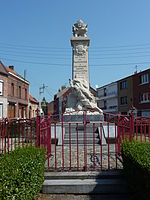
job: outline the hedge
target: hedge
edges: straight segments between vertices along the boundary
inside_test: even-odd
[[[138,200],[139,199],[150,199],[150,143],[148,142],[146,143],[142,142],[138,142],[133,140],[132,142],[127,141],[123,141],[122,146],[122,151],[123,165],[125,172],[126,173],[129,185],[133,192],[136,194]]]
[[[0,199],[5,200],[5,199],[16,200],[25,200],[36,199],[36,195],[40,190],[42,186],[42,184],[44,180],[44,165],[45,161],[46,153],[45,149],[42,149],[34,147],[26,147],[22,148],[19,148],[15,150],[8,154],[7,153],[3,156],[0,157]]]

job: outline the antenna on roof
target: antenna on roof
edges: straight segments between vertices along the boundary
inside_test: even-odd
[[[26,70],[24,70],[24,79],[26,79]]]
[[[135,69],[135,70],[134,74],[138,74],[137,73],[138,66],[136,64]]]

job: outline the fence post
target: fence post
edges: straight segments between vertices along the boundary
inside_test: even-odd
[[[130,143],[132,141],[132,137],[134,137],[134,112],[135,108],[132,106],[131,110],[130,123],[130,130],[129,137]]]
[[[84,170],[87,171],[87,143],[86,130],[86,111],[83,111],[83,117],[84,131]]]
[[[6,147],[7,143],[6,139],[7,135],[7,121],[8,121],[6,117],[5,119],[4,130],[4,134],[5,144],[4,151],[6,154]]]
[[[121,138],[120,127],[120,123],[119,125],[120,121],[120,114],[118,114],[117,124],[117,128],[118,142],[118,153],[120,156],[121,152]]]
[[[9,119],[7,119],[7,140],[8,142],[7,147],[8,149],[7,150],[9,154],[9,128],[10,122],[9,124]]]
[[[40,120],[39,109],[37,109],[36,112],[36,147],[40,146],[40,137],[39,139],[40,135]]]

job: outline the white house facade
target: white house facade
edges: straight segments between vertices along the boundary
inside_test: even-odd
[[[107,85],[97,88],[98,103],[98,107],[104,111],[105,112],[114,113],[118,113],[118,89],[117,82],[112,82],[114,83],[111,83]]]

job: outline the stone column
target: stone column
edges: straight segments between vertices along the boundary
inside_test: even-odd
[[[89,87],[89,72],[88,55],[88,49],[90,41],[89,36],[88,38],[86,34],[87,32],[87,26],[82,20],[78,20],[73,26],[73,36],[71,39],[71,45],[73,49],[72,62],[72,77],[73,81],[75,79],[81,81],[86,81]]]

